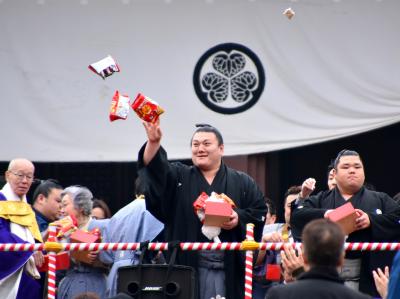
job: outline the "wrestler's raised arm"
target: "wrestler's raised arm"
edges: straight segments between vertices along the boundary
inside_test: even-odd
[[[144,165],[148,165],[152,159],[153,159],[160,147],[160,144],[162,136],[162,132],[160,126],[160,120],[158,119],[155,123],[145,122],[143,122],[144,127],[148,138],[144,153],[143,158]]]

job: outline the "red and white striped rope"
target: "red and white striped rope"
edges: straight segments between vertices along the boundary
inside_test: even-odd
[[[241,246],[241,242],[220,243],[199,243],[201,242],[191,243],[187,242],[185,243],[180,243],[180,245],[181,249],[185,251],[206,250],[240,250]]]
[[[52,251],[48,252],[48,299],[55,299],[56,291],[56,252]],[[57,242],[56,233],[56,229],[58,229],[54,226],[50,225],[49,228],[49,232],[48,241],[51,242]]]
[[[113,251],[120,250],[136,250],[140,248],[140,243],[60,243],[62,250],[68,251],[100,250],[109,250]],[[241,250],[241,242],[208,243],[189,242],[180,243],[181,249],[186,251],[207,250]],[[396,251],[400,250],[400,243],[372,242],[366,242],[356,243],[345,243],[345,251]],[[26,243],[2,243],[0,246],[0,252],[5,251],[33,251],[44,250],[44,243],[38,243],[34,244]],[[271,243],[259,243],[259,250],[281,250],[283,247],[283,243]],[[168,250],[168,243],[149,243],[148,248],[150,250]],[[290,243],[297,248],[301,248],[301,243]]]
[[[253,266],[253,252],[252,250],[248,250],[246,251],[245,264],[245,280],[244,293],[245,291],[244,298],[247,299],[252,299],[252,288]],[[247,224],[246,229],[246,241],[254,241],[254,224],[249,223],[251,224]]]

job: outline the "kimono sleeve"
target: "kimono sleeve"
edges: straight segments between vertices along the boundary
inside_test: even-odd
[[[264,218],[267,212],[267,208],[265,202],[263,194],[257,185],[254,180],[247,175],[241,172],[240,176],[241,183],[243,184],[244,192],[242,193],[241,206],[235,210],[239,217],[239,224],[241,225],[244,236],[246,233],[246,223],[252,223],[255,225],[254,230],[254,236],[255,240],[260,240],[264,224]],[[237,182],[239,186],[240,182]]]
[[[382,211],[376,210],[376,213],[368,213],[370,220],[370,224],[372,240],[377,241],[395,241],[397,242],[400,238],[400,207],[391,197],[384,193],[379,193],[379,197],[381,201],[382,205]]]
[[[166,151],[161,147],[149,164],[145,166],[143,162],[143,157],[145,146],[144,144],[139,153],[138,162],[138,174],[142,184],[144,185],[145,193],[146,207],[157,219],[164,223],[168,223],[169,212],[172,208],[177,178],[177,171],[168,160]]]
[[[8,276],[16,271],[22,267],[33,253],[29,251],[25,251],[15,252],[11,251],[7,252],[0,252],[0,280]],[[10,232],[9,221],[2,218],[0,218],[0,243],[28,243],[23,240],[16,235]]]
[[[321,192],[316,195],[310,197],[304,200],[297,200],[293,202],[291,206],[291,211],[290,224],[292,231],[293,236],[294,235],[295,239],[300,239],[301,233],[305,225],[309,222],[315,219],[324,218],[324,214],[329,209],[321,208],[321,202],[324,198],[324,192]]]
[[[390,275],[390,279],[389,281],[388,288],[387,299],[395,299],[400,298],[400,252],[398,252],[395,257],[393,263]]]

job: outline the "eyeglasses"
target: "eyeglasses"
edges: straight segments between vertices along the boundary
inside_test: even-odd
[[[25,177],[28,181],[32,181],[34,178],[34,176],[33,175],[29,175],[18,173],[16,173],[12,171],[9,171],[13,174],[19,179],[17,180],[21,180],[22,181]]]

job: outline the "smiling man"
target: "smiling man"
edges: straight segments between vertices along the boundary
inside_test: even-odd
[[[313,219],[326,217],[332,210],[350,201],[357,212],[355,231],[348,236],[347,242],[385,242],[398,241],[400,237],[400,206],[393,201],[387,194],[368,190],[364,186],[365,176],[363,163],[358,153],[351,150],[342,150],[334,161],[334,174],[337,186],[331,190],[321,192],[302,201],[298,200],[292,206],[291,225],[296,231],[301,231],[304,226]],[[378,296],[373,280],[372,271],[379,267],[387,265],[386,253],[351,251],[346,253],[346,258],[341,274],[348,286],[374,296]]]
[[[29,160],[23,159],[14,159],[10,163],[5,175],[7,183],[0,191],[0,243],[35,243],[35,240],[42,242],[41,235],[32,208],[27,204],[26,195],[30,188],[34,177],[34,166]],[[0,252],[0,298],[10,299],[17,298],[41,298],[39,283],[35,280],[41,278],[36,268],[35,262],[31,251],[19,252],[14,252]]]
[[[161,144],[162,131],[158,122],[154,124],[144,123],[148,139],[147,143],[140,150],[138,159],[139,175],[146,188],[145,196],[147,209],[161,221],[165,224],[165,237],[167,241],[177,240],[191,242],[210,242],[201,232],[202,224],[194,212],[193,203],[201,193],[205,192],[209,195],[213,192],[226,194],[234,201],[237,207],[232,213],[229,221],[223,224],[221,232],[219,236],[222,242],[239,242],[245,239],[247,223],[255,223],[255,238],[259,240],[261,236],[266,208],[263,195],[253,179],[246,174],[232,169],[226,166],[222,159],[224,148],[223,138],[217,129],[209,125],[198,125],[191,139],[191,149],[193,166],[188,166],[181,163],[168,163],[167,155]],[[201,251],[188,251],[180,253],[177,259],[179,264],[188,265],[196,268],[199,276],[199,294],[201,299],[214,297],[218,294],[230,299],[243,298],[244,294],[244,257],[240,252],[226,251],[211,252]]]

